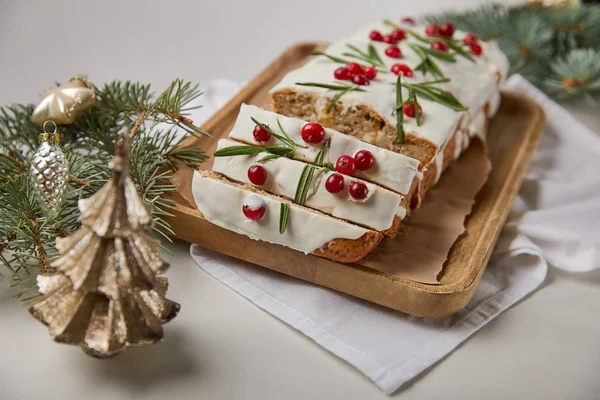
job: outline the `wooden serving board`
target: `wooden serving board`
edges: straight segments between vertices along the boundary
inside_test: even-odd
[[[503,93],[499,111],[490,124],[488,136],[493,169],[486,184],[477,196],[472,212],[466,221],[466,233],[457,239],[450,251],[438,285],[430,285],[412,281],[354,264],[341,264],[266,242],[256,241],[211,224],[181,196],[176,196],[177,204],[169,221],[178,238],[301,279],[346,293],[409,314],[428,317],[445,317],[463,308],[473,296],[516,195],[542,132],[545,118],[542,109],[530,99],[513,94]],[[227,136],[236,119],[241,103],[265,106],[270,102],[268,92],[287,72],[300,66],[308,60],[311,51],[323,48],[324,44],[307,43],[293,46],[264,70],[202,126],[216,138]],[[188,139],[185,146],[200,146],[210,155],[216,149],[216,140],[203,137]],[[178,171],[179,177],[189,178],[193,172],[190,168]],[[205,168],[210,168],[212,161],[207,161]]]

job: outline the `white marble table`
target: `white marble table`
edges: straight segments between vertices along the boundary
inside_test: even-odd
[[[101,361],[88,358],[77,349],[52,344],[45,329],[27,313],[4,284],[0,286],[0,400],[35,399],[279,399],[366,399],[387,398],[367,378],[284,324],[265,313],[200,270],[189,257],[187,243],[178,242],[171,246],[174,255],[164,255],[172,265],[168,275],[171,282],[170,297],[183,304],[180,315],[166,326],[166,342],[149,348],[131,350],[115,359]],[[34,1],[0,0],[0,103],[35,101],[37,94],[57,80],[64,80],[76,73],[87,73],[98,84],[115,78],[148,81],[160,87],[178,75],[194,81],[221,78],[247,80],[291,43],[306,40],[329,40],[344,35],[367,21],[390,15],[409,14],[474,3],[468,0],[440,1],[346,1],[326,2],[318,0],[288,1],[128,1]],[[551,269],[547,282],[541,289],[485,327],[450,356],[395,396],[415,399],[592,399],[600,397],[600,316],[600,272],[571,276]],[[568,108],[588,126],[600,133],[600,117],[584,104],[572,104]]]

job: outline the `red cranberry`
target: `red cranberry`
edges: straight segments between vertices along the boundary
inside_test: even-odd
[[[363,69],[360,65],[360,64],[354,62],[350,62],[346,64],[345,68],[349,71],[351,75],[362,74],[363,74]]]
[[[351,78],[351,74],[349,70],[345,67],[338,67],[334,72],[334,77],[339,80],[350,80]]]
[[[479,56],[481,55],[483,50],[481,46],[482,45],[476,44],[478,43],[474,43],[469,46],[471,53],[476,54],[474,55]]]
[[[392,38],[396,40],[397,41],[401,41],[405,39],[406,39],[406,34],[404,30],[400,29],[395,29],[391,34]]]
[[[413,71],[408,65],[404,64],[393,64],[390,70],[393,73],[397,75],[400,73],[402,73],[404,77],[413,77]]]
[[[371,80],[375,79],[377,75],[377,71],[375,67],[371,66],[368,66],[363,69],[363,70],[368,79]]]
[[[379,41],[379,42],[383,41],[383,36],[380,31],[375,30],[373,31],[371,31],[369,35],[369,38],[374,41]]]
[[[440,34],[439,29],[439,27],[435,24],[431,23],[433,24],[426,25],[428,26],[425,29],[425,34],[428,36],[437,36]]]
[[[267,171],[263,166],[259,165],[253,165],[249,167],[247,172],[248,180],[255,185],[262,185],[266,182],[267,176]]]
[[[478,42],[478,38],[476,35],[469,33],[464,37],[462,42],[467,45],[470,44],[474,44]]]
[[[448,52],[449,49],[447,44],[445,42],[441,41],[433,41],[435,42],[431,43],[431,47],[432,49],[444,52]]]
[[[271,137],[271,134],[260,126],[261,125],[256,125],[253,131],[253,136],[256,142],[265,143],[269,141]],[[270,127],[267,125],[263,125],[268,128]]]
[[[352,77],[352,82],[358,85],[362,86],[369,85],[369,81],[368,77],[364,74],[357,74]]]
[[[330,174],[325,183],[325,187],[328,192],[331,193],[338,193],[343,190],[344,186],[344,178],[341,174],[335,173],[331,174]]]
[[[307,123],[302,127],[301,132],[302,138],[305,142],[315,144],[320,143],[324,139],[325,135],[325,130],[323,126],[317,123]]]
[[[411,117],[415,117],[416,115],[416,111],[414,102],[411,101],[406,103],[403,106],[403,113],[407,116]],[[419,107],[419,114],[422,115],[422,108],[420,104]]]
[[[263,199],[256,195],[252,195],[246,198],[242,206],[242,210],[244,214],[248,219],[256,221],[262,218],[266,210],[266,205]]]
[[[385,53],[388,57],[393,58],[400,58],[402,57],[402,53],[400,48],[394,45],[392,45],[385,49]]]
[[[387,35],[383,35],[383,40],[385,43],[392,44],[396,44],[397,42],[397,40],[390,34],[385,34]]]
[[[416,22],[414,18],[410,17],[406,17],[401,20],[401,21],[403,24],[412,26],[416,25]]]
[[[354,160],[351,156],[347,155],[343,155],[338,158],[338,159],[336,163],[336,170],[340,173],[347,175],[351,175],[354,171],[355,169]]]
[[[356,169],[361,170],[368,170],[372,168],[374,164],[374,156],[370,151],[366,150],[360,150],[355,154],[354,159]]]
[[[358,181],[354,181],[351,185],[349,189],[349,193],[353,198],[361,200],[366,198],[368,194],[368,189],[365,183]]]
[[[455,32],[455,28],[453,24],[451,23],[444,23],[439,26],[439,34],[446,37],[451,38]]]

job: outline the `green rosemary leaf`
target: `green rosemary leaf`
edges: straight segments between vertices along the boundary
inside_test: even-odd
[[[373,44],[371,42],[368,47],[368,51],[371,58],[376,59],[381,66],[385,67],[385,64],[377,52],[377,51]]]
[[[421,114],[419,109],[419,105],[416,94],[413,89],[412,91],[411,89],[412,96],[413,106],[415,110],[415,117],[417,125],[417,126],[421,126]]]
[[[369,64],[378,66],[385,69],[385,65],[384,63],[376,52],[375,48],[373,46],[373,54],[369,48],[368,53],[361,50],[357,47],[351,44],[346,44],[347,47],[357,54],[349,53],[343,53],[343,55],[361,60]],[[372,47],[372,43],[370,46]]]
[[[263,163],[270,160],[279,158],[281,157],[280,155],[271,153],[272,154],[267,154],[267,155],[257,160],[258,163]]]
[[[286,132],[282,126],[280,121],[281,120],[277,119],[277,123],[279,128],[282,133],[290,142],[296,144],[293,141]]]
[[[420,41],[426,43],[431,43],[437,39],[435,38],[431,38],[423,36],[411,29],[403,28],[406,32]]]
[[[315,159],[314,163],[318,166],[323,166],[323,164],[327,150],[328,150],[328,142],[326,141],[325,140]]]
[[[326,169],[333,170],[331,171],[335,170],[335,167],[333,163],[329,162],[330,163],[326,163],[322,166],[325,167]]]
[[[293,152],[294,148],[289,147],[285,146],[266,146],[265,145],[264,150],[269,152],[270,153],[275,154],[280,156],[284,156],[289,154]]]
[[[453,55],[449,53],[418,45],[417,46],[419,47],[425,52],[433,57],[434,57],[441,60],[454,63],[455,61],[456,63],[456,57]]]
[[[444,79],[439,79],[432,81],[420,82],[419,85],[425,86],[429,86],[442,83],[446,83],[450,81],[450,79],[448,78],[442,78]]]
[[[468,110],[458,99],[451,94],[447,92],[442,91],[441,89],[433,90],[429,87],[425,87],[420,85],[411,85],[415,92],[424,97],[428,99],[439,103],[456,111],[464,111]]]
[[[288,224],[290,209],[290,208],[289,204],[285,203],[281,203],[280,208],[279,233],[282,234],[286,231]]]
[[[231,146],[222,148],[216,151],[213,155],[215,157],[223,157],[234,156],[247,155],[258,154],[267,151],[267,149],[249,145],[241,145],[239,146]]]
[[[266,131],[288,146],[293,147],[295,146],[295,143],[290,139],[286,136],[283,136],[274,132],[274,131],[264,124],[263,124],[258,121],[253,117],[251,117],[251,119],[255,124],[259,126]]]
[[[400,25],[399,25],[388,19],[384,19],[383,22],[385,24],[391,27],[396,28],[401,28]]]
[[[303,205],[306,200],[310,186],[312,182],[313,174],[314,176],[315,167],[310,165],[306,165],[303,170],[300,177],[296,191],[295,195],[294,202],[298,204]]]
[[[403,125],[404,117],[402,110],[398,109],[400,110],[396,110],[397,126],[397,143],[403,143],[405,134]],[[402,93],[402,81],[401,83],[402,74],[398,74],[396,85],[396,100],[397,106],[403,104]]]
[[[324,88],[334,90],[342,90],[346,89],[350,87],[354,91],[366,92],[365,91],[365,90],[361,88],[355,86],[349,85],[337,85],[321,83],[311,82],[296,82],[295,84],[300,86],[315,87]]]
[[[331,100],[328,105],[327,109],[326,110],[328,114],[331,110],[343,95],[351,91],[351,88],[346,88],[335,95]]]
[[[439,38],[442,40],[447,44],[449,48],[458,54],[468,59],[473,62],[475,62],[475,59],[470,52],[467,51],[461,44],[454,40],[449,38]]]
[[[347,64],[349,62],[348,61],[336,56],[331,55],[324,52],[316,51],[314,51],[310,53],[310,55],[317,56],[323,56],[328,58],[333,61],[337,63],[343,64]]]

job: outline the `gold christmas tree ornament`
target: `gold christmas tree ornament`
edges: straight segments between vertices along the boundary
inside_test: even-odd
[[[80,116],[92,108],[96,101],[96,96],[92,87],[85,77],[79,76],[75,76],[65,83],[42,94],[42,98],[39,104],[35,109],[32,115],[32,121],[41,126],[45,121],[50,120],[59,125],[66,125],[71,124]]]
[[[33,189],[40,205],[46,215],[51,215],[58,212],[62,203],[68,186],[69,166],[65,156],[60,147],[60,136],[57,132],[57,127],[55,123],[47,120],[44,124],[44,132],[39,135],[40,144],[32,159],[30,166],[30,173]],[[48,132],[49,125],[53,127],[52,132]]]
[[[72,235],[57,240],[58,259],[52,264],[55,273],[38,275],[38,287],[42,296],[31,303],[29,312],[47,326],[51,335],[57,342],[78,345],[89,355],[102,358],[113,356],[132,346],[150,345],[159,341],[163,338],[162,325],[175,317],[179,310],[179,304],[166,299],[167,278],[160,276],[168,266],[159,256],[159,242],[145,233],[153,221],[150,208],[140,197],[129,175],[129,141],[127,135],[118,142],[116,155],[111,164],[113,172],[111,180],[92,197],[80,201],[82,228]]]

